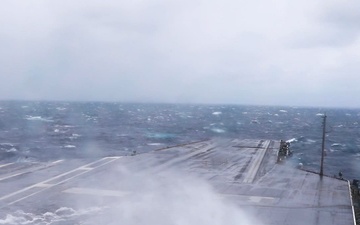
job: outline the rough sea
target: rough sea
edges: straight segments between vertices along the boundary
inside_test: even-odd
[[[345,179],[353,179],[360,178],[360,109],[312,108],[228,105],[197,105],[175,104],[139,104],[95,102],[48,102],[26,101],[1,101],[0,106],[0,164],[19,161],[51,161],[59,159],[92,157],[94,158],[117,155],[128,155],[134,152],[141,153],[164,147],[213,138],[225,138],[286,140],[291,142],[291,148],[294,153],[292,158],[287,163],[297,166],[301,162],[306,169],[318,172],[320,165],[323,113],[327,113],[326,154],[323,173],[330,176],[337,175],[341,170]]]

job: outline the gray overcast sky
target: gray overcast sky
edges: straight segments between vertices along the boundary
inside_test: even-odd
[[[0,99],[53,100],[76,100],[193,103],[218,103],[317,106],[360,107],[360,1],[304,0],[223,0],[219,1],[205,0],[70,0],[2,0],[0,10],[0,77]]]

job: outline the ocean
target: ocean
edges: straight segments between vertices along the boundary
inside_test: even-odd
[[[135,151],[139,154],[156,149],[212,138],[225,138],[286,140],[291,142],[291,150],[295,153],[286,163],[296,166],[302,163],[305,169],[318,172],[320,167],[323,113],[327,114],[327,127],[325,149],[324,174],[331,176],[337,175],[341,171],[345,179],[358,179],[360,168],[360,109],[310,108],[277,106],[215,105],[159,104],[140,104],[109,102],[62,102],[40,101],[0,101],[0,163],[28,161],[50,161],[71,158],[94,158],[118,155],[130,155]]]

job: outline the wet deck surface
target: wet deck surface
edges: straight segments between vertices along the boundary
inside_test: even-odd
[[[134,213],[129,208],[133,207],[140,213],[156,210],[158,217],[168,218],[171,208],[183,203],[191,208],[198,204],[204,209],[213,207],[211,202],[229,204],[263,224],[282,224],[286,225],[309,224],[328,224],[347,225],[354,224],[350,195],[347,181],[326,177],[321,178],[316,174],[296,169],[289,166],[276,164],[279,142],[267,140],[239,140],[217,139],[159,150],[135,156],[116,156],[98,159],[71,160],[42,163],[17,163],[0,165],[0,224],[18,219],[18,224],[99,224],[118,224],[113,221]],[[202,195],[210,189],[209,199]],[[186,196],[195,196],[196,201],[191,201]],[[117,215],[117,219],[103,215]],[[225,208],[213,208],[219,211]],[[186,215],[186,208],[181,211]],[[145,214],[137,216],[141,219]],[[160,196],[154,196],[155,191]],[[128,214],[122,214],[125,210]],[[172,199],[176,195],[176,200]]]

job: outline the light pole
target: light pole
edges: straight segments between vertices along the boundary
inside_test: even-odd
[[[322,143],[322,147],[321,160],[320,175],[322,178],[323,174],[323,165],[325,153],[325,141],[326,125],[326,117],[327,119],[326,112],[323,117],[323,128]]]

